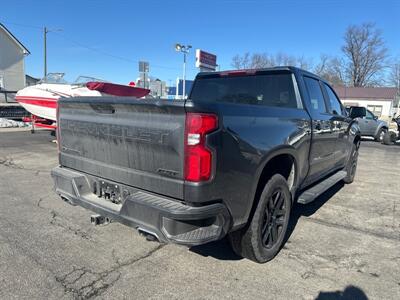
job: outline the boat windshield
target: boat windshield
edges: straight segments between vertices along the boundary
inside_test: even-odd
[[[48,73],[44,78],[39,81],[39,83],[43,83],[58,84],[68,84],[68,82],[63,78],[65,75],[65,73]]]
[[[79,76],[73,83],[74,85],[78,85],[85,84],[89,82],[107,82],[107,81],[100,79],[92,77],[86,76]]]

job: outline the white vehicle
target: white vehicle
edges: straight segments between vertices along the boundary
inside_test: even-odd
[[[134,83],[127,85],[114,84],[109,82],[91,77],[84,76],[80,76],[72,83],[68,83],[63,78],[65,73],[49,73],[46,77],[33,86],[29,86],[19,91],[16,95],[16,100],[28,111],[33,115],[32,120],[45,119],[46,127],[52,128],[56,119],[57,100],[62,97],[93,96],[102,96],[106,95],[121,96],[131,96],[139,98],[148,95],[150,91],[146,89],[134,87]]]

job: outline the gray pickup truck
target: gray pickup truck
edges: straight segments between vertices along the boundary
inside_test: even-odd
[[[360,138],[359,127],[355,118],[365,116],[365,109],[355,108],[349,115],[328,83],[312,73],[293,67],[279,67],[266,69],[198,73],[188,100],[181,101],[111,97],[81,97],[58,100],[57,134],[59,149],[59,166],[52,170],[56,192],[69,204],[82,206],[98,214],[94,221],[112,220],[134,227],[144,234],[163,242],[172,242],[190,246],[202,244],[228,236],[235,251],[240,255],[258,262],[265,262],[273,258],[284,244],[292,208],[295,201],[306,205],[339,181],[351,183],[355,176]]]
[[[379,120],[378,116],[375,116],[372,112],[367,109],[364,117],[358,118],[358,122],[361,136],[365,136],[372,137],[376,140],[374,141],[382,142],[385,135],[388,131],[389,127],[387,122],[382,120]],[[348,109],[349,113],[351,111],[353,107],[349,107]]]

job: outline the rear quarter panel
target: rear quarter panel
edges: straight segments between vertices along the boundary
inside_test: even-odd
[[[297,182],[301,181],[306,175],[308,171],[308,159],[310,143],[310,118],[307,112],[302,109],[280,108],[242,104],[214,103],[203,102],[199,104],[187,101],[186,106],[187,111],[213,112],[218,114],[219,120],[219,130],[209,135],[207,141],[214,150],[216,155],[216,162],[214,168],[214,177],[210,182],[201,184],[185,183],[184,197],[187,202],[201,202],[205,199],[221,200],[228,205],[234,221],[234,226],[239,226],[247,222],[251,209],[260,175],[267,162],[276,155],[284,153],[292,154],[296,161]]]

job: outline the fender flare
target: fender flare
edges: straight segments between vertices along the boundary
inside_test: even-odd
[[[299,170],[298,161],[299,161],[298,156],[296,150],[292,147],[285,145],[277,147],[273,150],[268,152],[268,154],[263,157],[256,172],[254,176],[253,184],[251,189],[250,198],[252,202],[252,206],[254,203],[256,194],[261,175],[266,166],[271,160],[280,155],[284,154],[292,156],[294,159],[293,163],[294,165],[294,170],[295,174],[294,179],[292,190],[296,191],[299,181],[299,174],[300,174]]]

